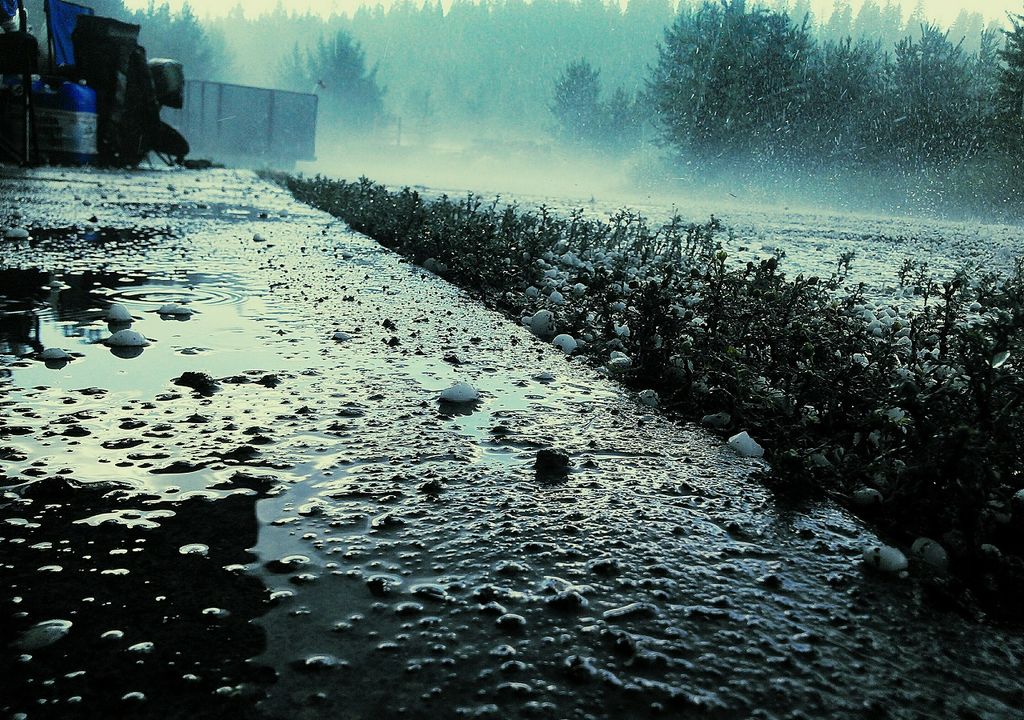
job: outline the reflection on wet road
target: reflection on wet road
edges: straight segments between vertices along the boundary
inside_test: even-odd
[[[1024,703],[1021,634],[944,611],[929,601],[930,578],[917,568],[905,579],[867,573],[857,561],[871,534],[833,506],[789,507],[751,477],[760,466],[736,457],[698,429],[673,425],[588,369],[320,213],[305,209],[249,175],[229,172],[82,174],[80,184],[52,182],[52,170],[21,182],[0,180],[0,224],[26,226],[32,239],[0,240],[0,614],[0,712],[16,718],[167,717],[764,717],[1012,717]],[[549,448],[568,454],[571,465],[562,478],[537,475],[536,456]],[[440,391],[459,381],[472,382],[481,400],[460,407],[437,402]],[[110,338],[124,329],[142,334],[148,345],[111,348]],[[56,347],[70,357],[47,361],[41,354]],[[131,322],[107,321],[118,304]]]

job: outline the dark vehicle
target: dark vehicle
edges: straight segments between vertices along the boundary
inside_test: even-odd
[[[2,35],[4,61],[0,70],[6,75],[0,87],[0,136],[7,139],[0,150],[12,159],[27,165],[42,162],[81,164],[95,163],[120,167],[133,167],[154,151],[170,163],[181,163],[190,150],[187,142],[177,131],[160,121],[161,106],[182,107],[185,72],[179,62],[171,60],[148,61],[145,50],[138,42],[140,26],[95,16],[90,8],[57,0],[46,0],[47,38],[49,61],[46,74],[32,78],[39,69],[35,39],[27,30],[24,11],[19,1],[19,30]],[[8,45],[20,52],[7,52]]]

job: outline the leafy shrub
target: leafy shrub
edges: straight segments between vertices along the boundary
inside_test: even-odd
[[[991,600],[1024,597],[1024,506],[1014,495],[1024,484],[1020,462],[1024,452],[1024,385],[1019,372],[1024,343],[1024,262],[1009,277],[965,272],[942,282],[931,278],[926,268],[909,260],[900,273],[905,300],[888,304],[867,299],[864,286],[846,283],[852,256],[843,256],[829,278],[784,275],[782,255],[744,264],[732,263],[716,239],[723,227],[714,217],[706,224],[686,224],[677,216],[658,228],[625,209],[602,223],[577,210],[564,217],[477,198],[429,200],[409,188],[393,192],[364,178],[354,182],[275,175],[297,198],[346,220],[352,228],[441,275],[518,321],[546,308],[554,313],[558,332],[572,334],[584,354],[626,385],[658,391],[664,408],[690,420],[727,412],[727,431],[747,430],[765,446],[777,486],[826,493],[875,520],[898,541],[906,543],[921,535],[944,543],[959,577]],[[868,508],[854,501],[870,488],[884,500]]]

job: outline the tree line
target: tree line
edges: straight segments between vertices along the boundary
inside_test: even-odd
[[[1024,16],[1012,16],[1010,30],[983,29],[975,52],[968,52],[950,32],[926,21],[889,48],[875,37],[817,39],[806,21],[762,6],[748,7],[744,0],[721,0],[683,9],[666,32],[646,90],[664,144],[687,158],[782,162],[802,168],[837,165],[852,170],[877,167],[914,177],[937,171],[944,180],[991,174],[978,186],[1011,202],[1021,186],[1024,127]]]
[[[643,129],[641,119],[651,120],[650,86],[663,87],[651,70],[667,71],[665,50],[686,41],[682,36],[719,23],[728,43],[715,57],[756,64],[749,42],[788,42],[766,67],[765,74],[796,73],[802,87],[786,86],[785,105],[791,109],[794,92],[822,97],[817,116],[835,106],[828,95],[857,91],[857,102],[871,101],[890,65],[904,73],[919,56],[928,67],[947,67],[973,83],[976,103],[994,88],[1003,34],[979,14],[963,10],[947,32],[927,22],[920,1],[907,17],[898,0],[865,0],[855,13],[849,0],[835,0],[832,12],[815,18],[809,0],[777,0],[756,6],[746,2],[682,0],[630,0],[623,8],[616,0],[455,0],[446,11],[438,0],[400,0],[388,8],[364,6],[353,13],[324,16],[288,10],[283,2],[271,13],[248,15],[241,2],[225,16],[201,22],[188,4],[178,11],[152,0],[145,9],[128,11],[121,0],[88,0],[97,13],[142,25],[142,40],[151,57],[173,56],[185,60],[189,77],[271,86],[321,94],[330,106],[357,108],[351,120],[364,124],[399,117],[422,129],[467,124],[583,138],[597,134],[611,144]],[[572,117],[587,112],[586,94],[597,92],[592,101],[601,107],[600,118]],[[28,0],[31,15],[42,23],[42,0]],[[807,50],[791,68],[780,58]],[[734,95],[751,89],[736,86]]]
[[[253,17],[239,4],[225,16],[201,22],[187,4],[179,12],[152,1],[144,10],[128,11],[120,0],[91,0],[98,13],[138,23],[150,55],[184,58],[189,76],[317,93],[329,122],[362,131],[384,128],[401,119],[407,132],[425,141],[447,129],[509,140],[553,138],[596,151],[622,151],[654,140],[685,160],[790,163],[802,168],[841,164],[856,170],[881,165],[909,173],[957,168],[1016,179],[1020,169],[1023,99],[1021,19],[988,25],[980,14],[964,11],[948,29],[927,21],[920,0],[908,16],[896,0],[865,0],[855,13],[849,0],[835,0],[832,12],[815,18],[808,0],[778,0],[757,4],[743,0],[631,0],[623,7],[613,0],[456,0],[445,10],[438,0],[400,0],[390,7],[363,7],[351,14],[324,16],[287,10],[282,2],[274,11]]]

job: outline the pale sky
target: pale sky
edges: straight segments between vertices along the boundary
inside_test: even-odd
[[[930,18],[945,24],[951,23],[962,9],[981,12],[987,20],[1004,18],[1007,11],[1024,14],[1024,0],[922,0]],[[283,0],[286,7],[302,10],[310,8],[323,14],[335,12],[351,12],[363,5],[391,5],[391,0],[287,0]],[[239,0],[192,0],[192,7],[200,15],[222,15],[239,3]],[[281,0],[244,0],[243,4],[248,15],[256,15],[273,9]],[[830,16],[833,0],[812,0],[812,4],[820,19]],[[144,8],[149,0],[126,0],[126,5],[133,8]],[[917,0],[902,0],[906,15],[913,9]],[[170,0],[171,7],[179,7],[184,0]],[[862,0],[851,0],[855,11],[860,5]],[[445,6],[450,5],[450,0],[442,0]],[[419,4],[423,0],[415,0]]]

